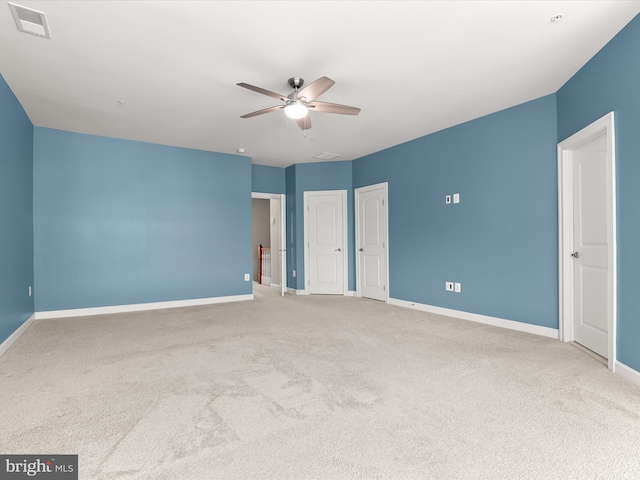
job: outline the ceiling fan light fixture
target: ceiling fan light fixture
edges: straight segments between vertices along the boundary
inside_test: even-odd
[[[305,117],[308,113],[308,107],[303,103],[297,100],[296,100],[287,104],[284,109],[287,116],[292,119],[300,119]]]
[[[284,110],[287,117],[294,120],[299,128],[304,131],[311,128],[310,109],[319,112],[346,115],[356,115],[360,114],[360,108],[326,102],[317,101],[316,99],[336,83],[327,77],[321,77],[302,89],[303,79],[298,77],[292,77],[289,81],[289,85],[295,90],[286,96],[246,83],[240,83],[236,85],[261,94],[279,100],[283,103],[243,115],[240,118],[249,118],[277,111]]]

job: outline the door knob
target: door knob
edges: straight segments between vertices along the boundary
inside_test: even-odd
[[[338,248],[334,251],[342,251],[342,249],[340,248]]]
[[[362,248],[360,248],[359,251],[362,252],[365,250]]]
[[[577,259],[578,259],[580,255],[579,256],[579,252],[575,251],[577,252],[572,253],[571,256]]]

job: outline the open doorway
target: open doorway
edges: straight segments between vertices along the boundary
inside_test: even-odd
[[[263,270],[261,263],[261,251],[269,252],[271,247],[270,200],[252,198],[252,281],[271,286],[269,279],[272,265],[268,264],[268,274],[261,274]]]
[[[260,271],[268,270],[268,274],[262,277],[267,284],[273,287],[279,288],[282,297],[286,289],[286,257],[285,242],[286,236],[285,229],[286,225],[285,218],[285,196],[280,194],[269,194],[253,192],[252,197],[252,278],[254,282],[260,282]],[[270,254],[266,261],[261,261],[260,254],[260,244],[264,253]]]

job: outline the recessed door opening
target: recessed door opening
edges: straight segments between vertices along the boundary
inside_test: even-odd
[[[279,288],[282,297],[286,289],[286,251],[285,247],[286,233],[285,195],[278,194],[252,193],[252,281]],[[260,254],[262,250],[264,261]]]

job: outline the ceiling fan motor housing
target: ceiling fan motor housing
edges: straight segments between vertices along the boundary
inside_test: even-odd
[[[303,79],[299,77],[291,77],[288,81],[289,85],[293,88],[297,90],[297,89],[301,88],[304,83],[304,79]]]

